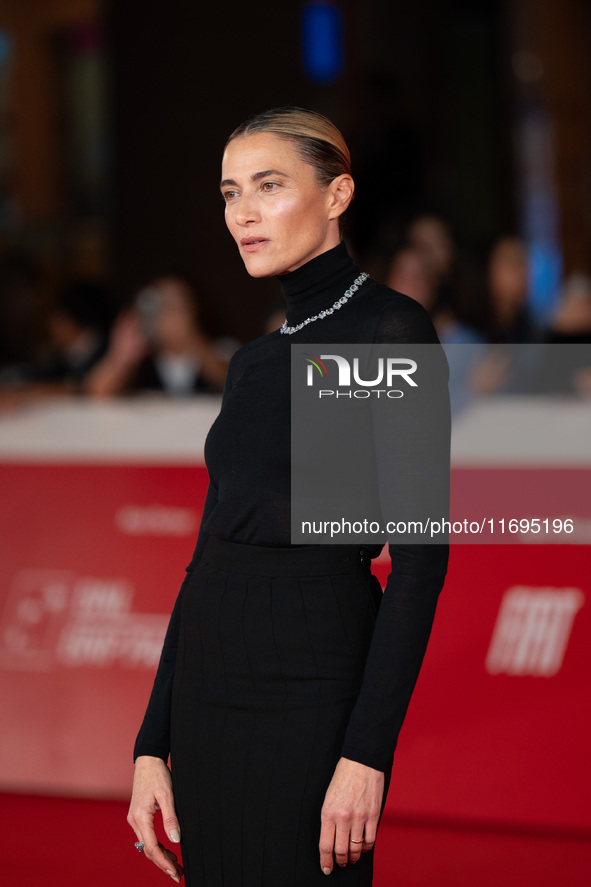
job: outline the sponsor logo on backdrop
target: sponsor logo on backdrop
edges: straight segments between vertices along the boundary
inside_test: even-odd
[[[118,509],[115,515],[115,524],[118,530],[126,535],[139,536],[149,536],[182,537],[195,535],[199,526],[199,515],[194,509],[159,505],[160,504],[144,505],[126,504]]]
[[[576,588],[534,588],[517,586],[507,590],[502,601],[486,659],[486,669],[491,674],[526,675],[550,677],[558,673],[562,665],[572,631],[576,615],[585,602],[585,597],[582,591]]]
[[[132,612],[134,589],[128,578],[79,576],[72,572],[36,569],[20,571],[14,578],[0,622],[0,668],[16,670],[49,671],[59,667],[86,667],[109,668],[116,665],[126,668],[154,668],[158,662],[168,621],[165,615]]]

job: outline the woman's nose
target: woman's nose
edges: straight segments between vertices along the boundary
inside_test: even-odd
[[[260,215],[253,200],[243,194],[235,211],[235,219],[238,225],[246,225],[260,221]]]

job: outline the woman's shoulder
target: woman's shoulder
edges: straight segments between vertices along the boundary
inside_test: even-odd
[[[398,291],[391,288],[369,277],[363,294],[374,311],[388,308],[392,310],[396,310],[428,316],[422,305],[415,299]]]
[[[250,366],[254,363],[260,362],[268,359],[274,353],[274,345],[281,337],[278,330],[277,330],[247,342],[239,347],[232,356],[228,368],[228,376],[234,378],[242,372],[246,366]]]
[[[279,330],[260,336],[241,345],[234,353],[231,359],[231,363],[239,363],[245,359],[250,359],[251,356],[264,351],[272,347],[272,343],[279,337]]]
[[[374,332],[373,341],[387,343],[437,343],[438,339],[432,322],[425,308],[414,299],[370,278],[364,293],[358,299],[358,311],[366,317],[373,326]]]

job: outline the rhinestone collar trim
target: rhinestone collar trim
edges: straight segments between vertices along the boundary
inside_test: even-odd
[[[369,273],[363,272],[353,283],[350,288],[346,290],[343,296],[332,305],[332,307],[322,311],[315,315],[308,317],[297,325],[289,326],[286,319],[280,329],[280,333],[286,335],[290,335],[297,332],[310,323],[323,319],[331,315],[336,311],[341,309],[369,277]]]

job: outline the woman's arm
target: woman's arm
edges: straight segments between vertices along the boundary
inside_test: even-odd
[[[400,399],[389,404],[379,399],[372,408],[377,481],[384,520],[422,521],[447,518],[449,506],[450,442],[450,418],[447,362],[430,321],[421,306],[411,300],[400,297],[382,314],[375,337],[378,345],[388,345],[416,360],[417,369],[413,377],[418,384]],[[365,667],[361,689],[348,726],[343,748],[343,756],[383,771],[390,767],[398,737],[422,663],[447,569],[448,547],[445,539],[434,540],[417,532],[401,538],[395,534],[390,537],[391,570],[382,599]]]
[[[167,837],[174,843],[180,842],[180,829],[175,810],[170,773],[167,764],[170,742],[170,716],[173,682],[180,627],[180,610],[184,588],[191,573],[187,573],[176,601],[169,623],[159,664],[148,706],[134,748],[135,765],[132,796],[127,820],[144,846],[143,851],[147,858],[178,882],[183,873],[182,869],[177,863],[175,854],[165,848],[158,842],[155,829],[155,813],[160,810]]]
[[[322,812],[321,865],[323,872],[331,868],[333,850],[339,865],[359,859],[359,845],[364,850],[373,845],[383,798],[384,774],[390,770],[398,737],[422,663],[434,618],[437,600],[445,579],[448,557],[448,544],[408,544],[391,544],[392,568],[378,613],[359,694],[348,724],[340,760],[328,790]],[[423,512],[430,504],[446,511],[448,504],[449,462],[449,407],[446,364],[432,326],[425,313],[416,303],[404,300],[384,313],[376,338],[379,344],[429,344],[434,361],[429,360],[430,379],[422,378],[418,407],[389,413],[380,408],[373,415],[378,481],[385,517],[393,504],[420,501]],[[363,844],[347,843],[362,838]]]
[[[217,505],[218,497],[217,489],[210,480],[208,488],[196,545],[191,562],[187,568],[187,573],[176,600],[168,627],[158,668],[151,695],[142,725],[136,740],[134,751],[134,760],[140,756],[160,757],[165,763],[168,759],[170,746],[170,718],[174,675],[180,628],[180,617],[182,597],[193,569],[201,559],[209,536],[206,529],[208,520]],[[224,397],[231,386],[231,369],[229,369],[226,378]]]
[[[134,750],[134,760],[141,755],[161,758],[165,763],[168,759],[170,746],[170,717],[174,676],[180,629],[182,599],[193,570],[202,555],[208,536],[204,527],[217,502],[217,491],[211,482],[208,489],[195,551],[175,603],[169,622],[157,671],[150,698],[140,730],[136,739]]]
[[[392,545],[390,549],[392,568],[381,603],[364,672],[362,686],[348,725],[342,752],[344,756],[383,771],[390,769],[399,734],[419,673],[427,646],[435,614],[438,597],[443,585],[447,568],[448,550],[447,545],[418,545],[400,546]]]
[[[176,600],[168,627],[158,668],[148,706],[134,748],[135,767],[132,797],[127,820],[134,830],[139,841],[144,842],[144,854],[155,864],[178,882],[183,873],[175,854],[163,847],[157,840],[154,822],[156,812],[160,811],[167,836],[174,843],[180,842],[180,829],[175,810],[171,779],[167,763],[170,746],[170,719],[173,684],[180,630],[180,614],[183,595],[194,566],[201,557],[207,538],[206,530],[200,529],[194,556]],[[218,494],[211,483],[207,495],[202,520],[202,526],[215,506]]]
[[[373,846],[382,807],[385,775],[390,770],[397,740],[418,676],[431,630],[438,596],[444,581],[447,564],[447,545],[391,546],[393,566],[380,607],[358,699],[350,718],[340,759],[326,794],[321,816],[320,863],[324,874],[331,873],[334,857],[340,866],[356,862],[361,854]]]

